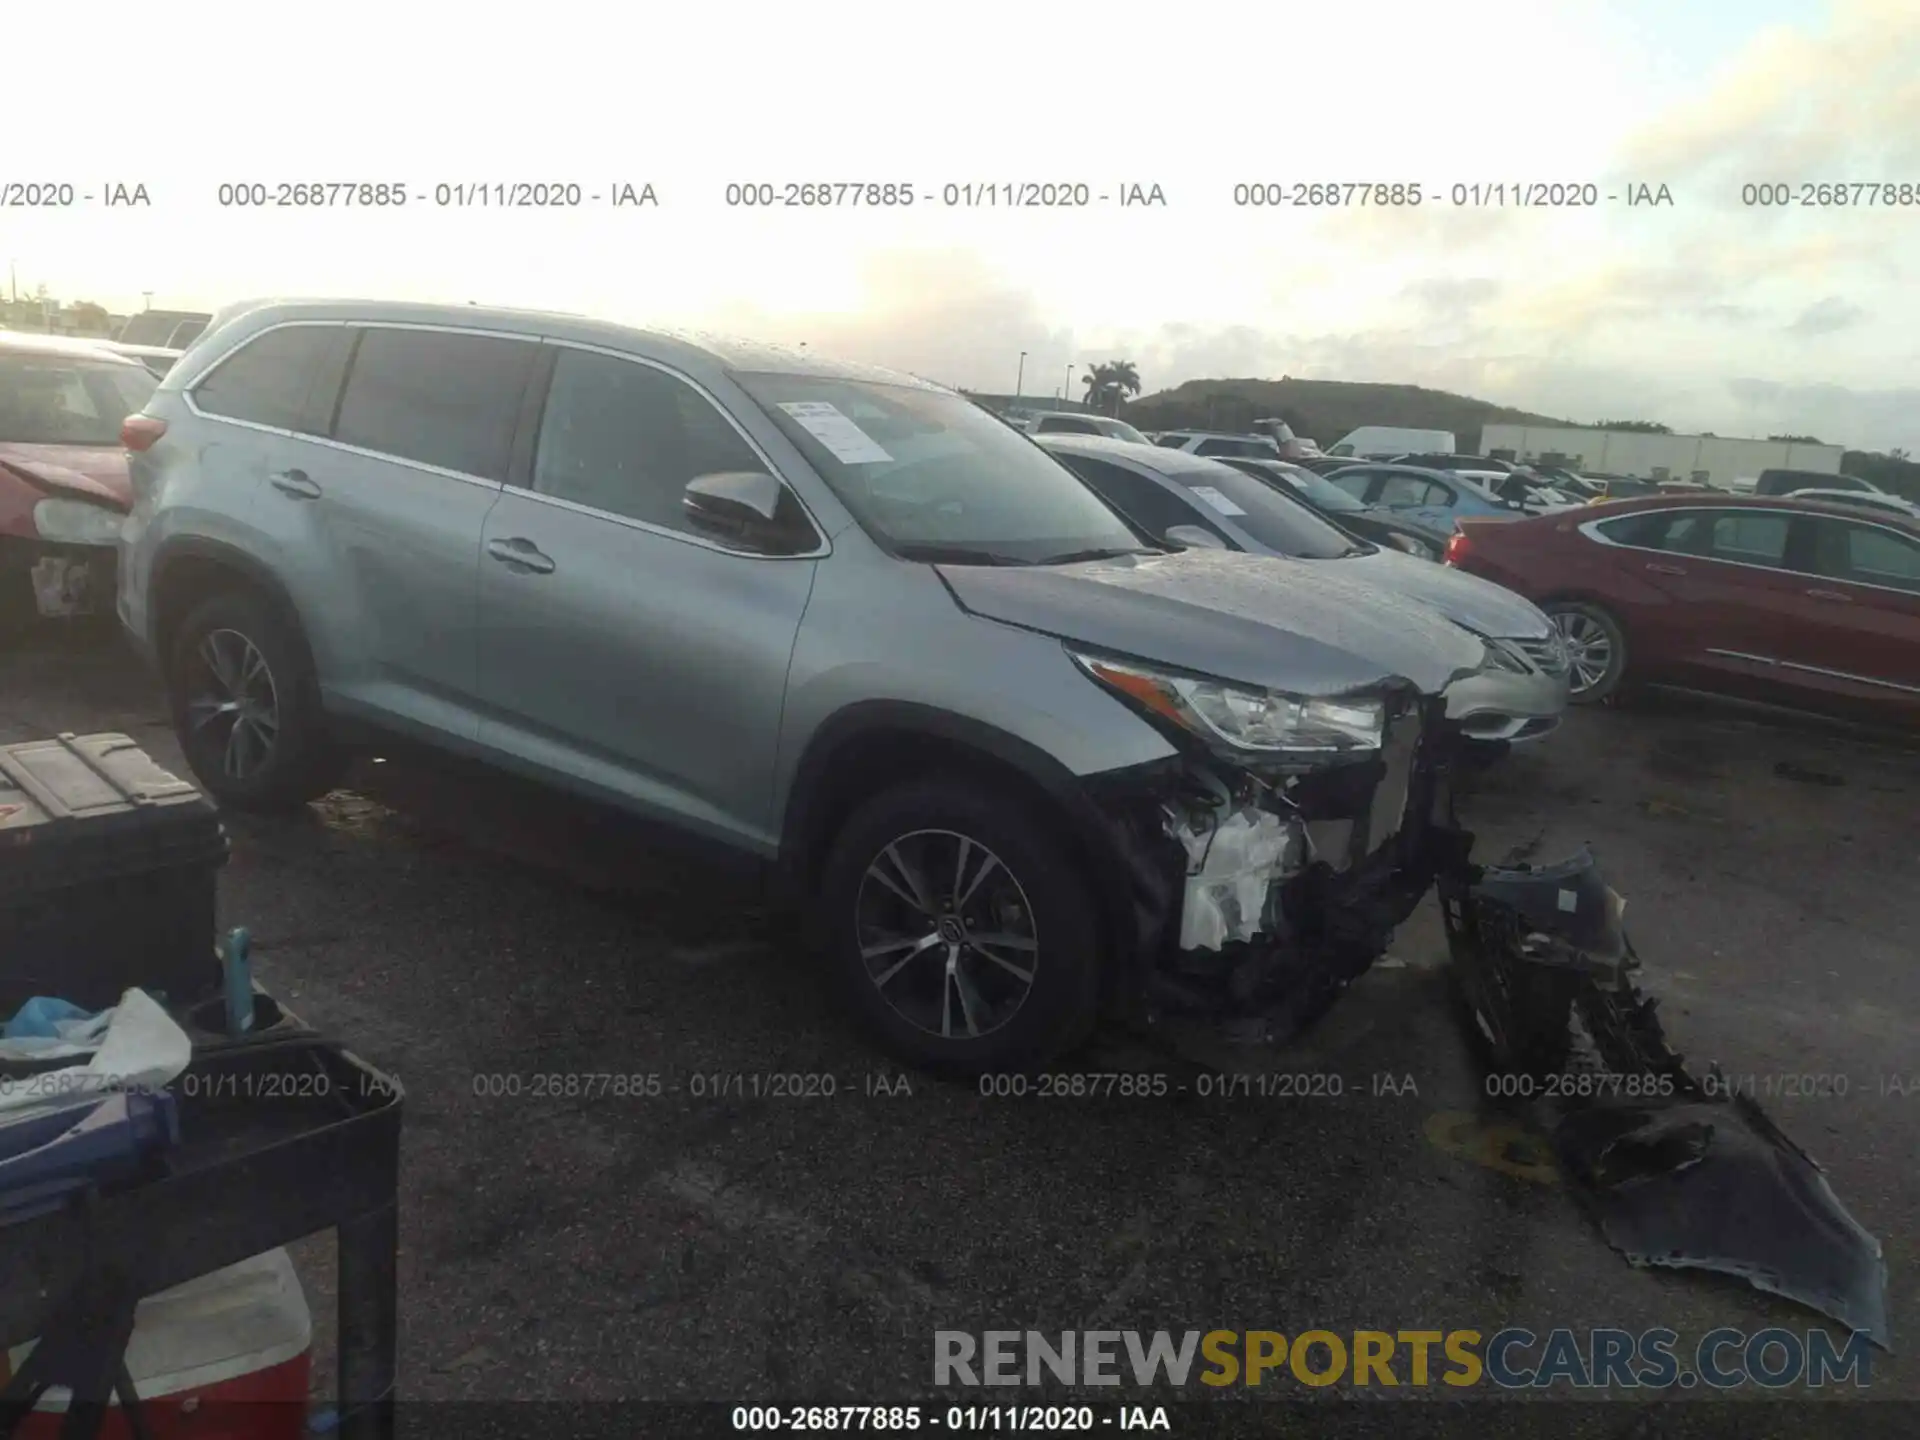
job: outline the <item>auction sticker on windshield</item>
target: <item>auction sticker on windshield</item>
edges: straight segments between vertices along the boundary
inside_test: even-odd
[[[1210,486],[1194,486],[1191,492],[1219,513],[1229,516],[1237,516],[1246,515],[1246,511],[1222,492]]]
[[[779,407],[825,446],[836,459],[847,464],[890,463],[894,458],[851,419],[828,402],[789,402]]]

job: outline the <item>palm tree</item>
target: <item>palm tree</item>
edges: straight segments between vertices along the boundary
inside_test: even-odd
[[[1097,410],[1109,408],[1117,415],[1123,398],[1140,394],[1142,388],[1136,365],[1130,361],[1120,360],[1093,366],[1083,381],[1088,393],[1087,400],[1089,407]]]

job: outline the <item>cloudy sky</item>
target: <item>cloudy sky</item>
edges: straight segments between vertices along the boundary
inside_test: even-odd
[[[1920,449],[1920,207],[1746,206],[1743,185],[1880,181],[1920,191],[1920,4],[1913,0],[1393,0],[1097,8],[981,0],[962,8],[824,0],[796,7],[624,7],[559,0],[528,8],[339,0],[295,23],[283,7],[200,2],[187,23],[150,24],[150,5],[101,0],[80,10],[36,0],[9,12],[9,52],[72,57],[104,35],[135,48],[140,74],[173,79],[127,110],[73,102],[72,66],[9,67],[9,110],[49,117],[26,152],[16,139],[1,179],[145,183],[150,210],[0,211],[0,237],[22,286],[133,309],[143,302],[202,309],[252,294],[375,294],[523,305],[742,331],[990,390],[1024,389],[1051,394],[1072,364],[1131,357],[1150,390],[1208,375],[1420,383],[1585,421],[1633,416],[1724,434],[1799,431],[1860,447]],[[500,180],[653,184],[658,208],[510,211],[435,206],[437,184]],[[948,208],[944,186],[1029,180],[1162,187],[1165,208],[1052,211]],[[400,181],[416,200],[388,212],[241,211],[218,204],[223,181]],[[895,211],[746,211],[726,205],[729,181],[908,181],[923,201]],[[1236,207],[1236,183],[1352,180],[1421,184],[1419,209],[1319,211]],[[1665,184],[1671,206],[1549,210],[1452,204],[1453,187],[1592,182],[1603,197]]]

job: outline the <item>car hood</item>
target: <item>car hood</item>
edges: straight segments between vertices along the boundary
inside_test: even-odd
[[[936,566],[965,611],[1110,653],[1296,694],[1331,695],[1400,679],[1431,695],[1486,662],[1482,642],[1415,599],[1321,566],[1281,558],[1222,551],[1196,550],[1054,566]]]
[[[46,489],[65,492],[79,498],[107,502],[122,510],[131,508],[131,483],[124,451],[116,447],[108,447],[0,442],[0,464]]]
[[[1308,564],[1348,567],[1371,582],[1430,606],[1448,619],[1478,635],[1506,639],[1543,639],[1553,627],[1543,612],[1526,599],[1493,582],[1450,567],[1382,547],[1370,555],[1334,561],[1298,562]]]

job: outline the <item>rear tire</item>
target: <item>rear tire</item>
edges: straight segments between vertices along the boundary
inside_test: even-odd
[[[1599,704],[1619,692],[1628,662],[1628,648],[1624,627],[1608,610],[1589,601],[1552,601],[1542,607],[1568,646],[1570,660],[1569,697],[1572,704]]]
[[[826,961],[856,1013],[883,1045],[906,1061],[932,1073],[960,1077],[1039,1068],[1084,1041],[1099,1011],[1100,937],[1096,907],[1086,878],[1044,814],[1020,799],[970,780],[940,778],[909,782],[862,803],[836,836],[824,865],[817,900]]]
[[[243,811],[283,813],[330,791],[341,774],[342,758],[329,739],[308,651],[295,623],[258,593],[238,590],[213,596],[195,607],[172,635],[167,653],[167,691],[175,732],[187,761],[204,790],[223,806]]]

